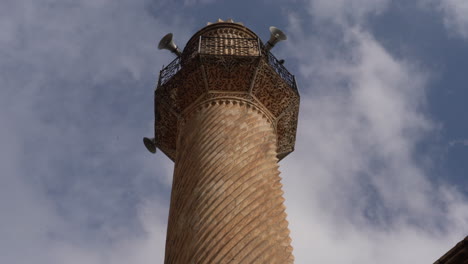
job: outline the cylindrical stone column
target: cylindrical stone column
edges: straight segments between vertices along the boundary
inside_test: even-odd
[[[166,247],[165,264],[213,263],[293,263],[292,251],[282,194],[278,165],[276,136],[273,125],[260,108],[250,103],[238,100],[213,100],[202,103],[186,120],[185,124],[181,125],[177,145],[178,150],[176,155]]]

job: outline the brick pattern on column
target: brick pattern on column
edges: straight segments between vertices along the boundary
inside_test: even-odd
[[[242,263],[273,263],[288,264],[294,261],[283,199],[278,166],[276,136],[273,126],[261,111],[252,105],[237,100],[225,101],[219,100],[206,103],[188,118],[185,124],[180,126],[178,138],[166,247],[165,264]]]

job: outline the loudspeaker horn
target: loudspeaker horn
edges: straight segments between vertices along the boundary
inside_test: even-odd
[[[286,40],[287,38],[286,34],[284,33],[279,29],[273,26],[272,26],[269,28],[270,32],[270,38],[266,44],[265,46],[265,50],[268,51],[272,49],[279,41]]]
[[[154,154],[155,152],[156,154],[156,147],[154,138],[152,139],[145,137],[143,138],[143,142],[148,151]]]
[[[158,49],[166,49],[177,55],[179,58],[182,54],[182,53],[178,48],[173,39],[173,34],[171,33],[169,33],[163,37],[160,41],[158,45]]]

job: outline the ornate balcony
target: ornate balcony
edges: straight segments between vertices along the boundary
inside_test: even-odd
[[[294,150],[299,104],[299,96],[296,85],[295,78],[273,54],[266,52],[262,43],[254,33],[244,26],[232,23],[217,23],[206,27],[195,34],[188,42],[181,55],[161,70],[157,88],[155,92],[155,139],[157,147],[163,151],[169,158],[174,159],[176,154],[177,136],[179,127],[195,108],[201,104],[210,101],[240,101],[260,107],[274,127],[277,134],[278,158],[281,159]]]

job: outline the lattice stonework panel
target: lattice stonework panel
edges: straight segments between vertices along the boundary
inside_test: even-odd
[[[266,62],[263,62],[257,73],[255,84],[252,92],[255,97],[277,118],[290,104],[293,99],[298,96],[294,92],[276,73]]]
[[[202,62],[205,69],[208,87],[208,90],[213,91],[241,91],[248,92],[255,71],[256,63],[260,59],[257,57],[237,57],[233,58],[222,56],[210,56],[208,57],[202,56]]]
[[[178,133],[178,123],[179,119],[176,115],[172,113],[169,106],[164,103],[159,103],[155,105],[156,109],[155,123],[157,124],[157,129],[155,129],[155,135],[157,147],[161,149],[169,158],[173,160],[175,159],[176,145],[176,141]]]
[[[299,102],[298,97],[291,102],[289,107],[282,114],[278,119],[276,125],[277,129],[278,141],[278,154],[280,159],[281,159],[294,150],[295,143],[296,139],[297,127],[298,113],[297,109],[299,108]]]
[[[177,85],[173,89],[171,93],[174,97],[176,110],[179,114],[190,105],[198,98],[207,91],[203,77],[202,68],[196,63],[190,63],[185,66],[179,73],[179,74],[175,76]]]
[[[254,38],[244,38],[222,37],[206,37],[200,36],[200,46],[199,50],[200,54],[221,55],[247,56],[259,56],[260,53],[258,39]]]

